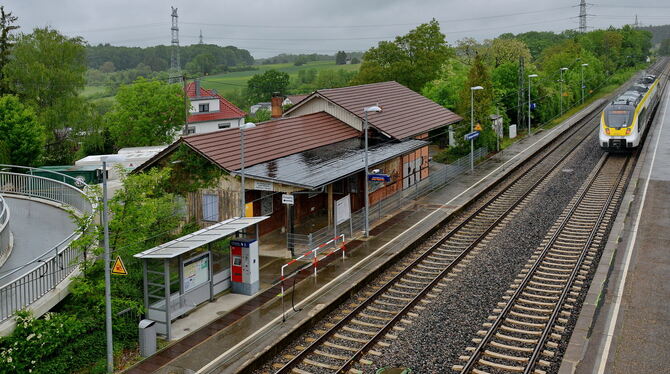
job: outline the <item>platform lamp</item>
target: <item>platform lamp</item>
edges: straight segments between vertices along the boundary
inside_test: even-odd
[[[585,87],[584,82],[584,67],[590,66],[589,65],[588,63],[584,63],[582,64],[581,65],[581,103],[583,106],[584,100],[584,91]]]
[[[240,145],[241,153],[241,174],[240,205],[241,203],[240,210],[240,217],[245,217],[245,191],[246,193],[245,184],[245,172],[244,149],[244,130],[250,128],[254,128],[256,125],[250,122],[244,124],[240,126],[240,135],[241,141]]]
[[[539,76],[536,74],[531,74],[529,75],[528,76],[528,124],[528,135],[532,134],[531,133],[531,82],[532,78],[535,78]]]
[[[471,129],[470,133],[474,133],[474,91],[478,90],[482,90],[485,89],[481,86],[473,86],[475,87],[471,87]],[[471,138],[470,141],[471,145],[470,160],[470,167],[472,173],[474,170],[474,138]]]
[[[377,105],[363,108],[364,114],[364,125],[363,129],[364,135],[364,150],[365,172],[364,186],[365,218],[365,238],[369,237],[369,204],[368,181],[369,170],[368,159],[368,113],[378,113],[383,110]]]
[[[103,204],[102,219],[104,238],[104,253],[103,257],[104,265],[105,291],[105,314],[107,357],[107,372],[112,373],[114,368],[113,359],[112,319],[111,300],[111,271],[110,267],[111,263],[109,243],[108,215],[107,208],[108,203],[107,176],[107,162],[120,162],[125,161],[125,157],[121,155],[107,155],[101,157],[103,185],[102,198]]]
[[[568,68],[567,67],[563,67],[561,68],[560,69],[560,85],[561,89],[560,94],[560,115],[564,114],[563,113],[563,82],[564,84],[563,77],[563,72],[568,70]]]

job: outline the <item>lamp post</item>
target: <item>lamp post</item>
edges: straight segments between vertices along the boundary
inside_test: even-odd
[[[369,237],[369,200],[368,177],[369,173],[368,156],[368,113],[377,113],[383,111],[378,105],[363,108],[364,114],[364,125],[363,129],[364,135],[364,152],[365,170],[364,189],[365,217],[365,237]]]
[[[474,132],[474,91],[478,90],[482,90],[485,89],[481,86],[475,86],[471,88],[471,133]],[[470,165],[471,173],[474,169],[474,138],[471,138],[470,141],[471,145],[470,160]]]
[[[114,368],[113,359],[112,319],[111,302],[111,271],[110,267],[111,261],[110,257],[109,238],[107,205],[108,200],[107,195],[107,162],[120,162],[126,159],[120,155],[101,156],[103,175],[103,188],[102,195],[103,204],[102,219],[104,238],[104,253],[103,257],[104,265],[105,291],[105,319],[106,331],[107,365],[107,372],[112,373]]]
[[[240,201],[240,217],[245,217],[245,191],[246,193],[245,184],[245,177],[244,170],[245,166],[244,155],[244,129],[256,127],[254,123],[246,123],[240,126],[241,147],[241,178]]]
[[[560,113],[562,116],[563,112],[563,72],[569,69],[566,67],[562,67],[560,70],[560,85],[561,89],[560,94]]]
[[[528,124],[528,135],[532,134],[531,133],[531,79],[539,76],[536,74],[531,74],[529,75],[528,76]]]
[[[586,63],[582,63],[584,64],[581,64],[581,102],[583,105],[584,101],[584,88],[585,90],[584,81],[584,67],[588,66],[590,64]]]

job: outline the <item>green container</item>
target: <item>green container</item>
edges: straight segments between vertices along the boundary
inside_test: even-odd
[[[413,371],[409,368],[395,367],[384,367],[386,368],[381,368],[376,371],[376,374],[411,374],[412,372]]]
[[[52,179],[67,183],[73,186],[80,188],[84,185],[80,184],[75,179],[82,181],[87,184],[97,184],[102,182],[102,174],[100,168],[96,166],[78,166],[65,165],[61,166],[45,166],[38,169],[34,169],[32,173],[34,175]],[[63,177],[62,173],[73,178]]]

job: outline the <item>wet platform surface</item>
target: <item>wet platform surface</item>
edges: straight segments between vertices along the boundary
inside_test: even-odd
[[[34,260],[67,238],[75,231],[76,227],[67,212],[59,207],[34,200],[15,198],[10,195],[3,195],[10,210],[10,229],[14,237],[14,246],[11,254],[5,263],[0,269],[0,285],[6,284],[28,272],[39,265]]]
[[[337,254],[320,263],[318,276],[314,278],[311,268],[297,276],[293,299],[297,313],[292,310],[291,294],[285,295],[283,307],[280,298],[281,289],[279,285],[264,289],[256,296],[233,310],[127,370],[126,373],[182,373],[202,371],[207,372],[234,372],[247,360],[273,341],[290,332],[300,323],[348,291],[351,286],[360,282],[369,274],[379,268],[392,256],[402,251],[431,230],[436,225],[511,170],[531,153],[550,142],[561,132],[576,121],[576,116],[551,130],[542,131],[519,141],[477,167],[474,173],[463,175],[456,180],[425,196],[402,211],[371,229],[371,238],[354,240],[346,245],[346,260]],[[262,270],[261,278],[269,279],[280,274],[271,274],[274,266]],[[288,288],[294,283],[292,278],[284,283]],[[286,318],[282,319],[282,309]]]
[[[592,298],[602,299],[602,305],[599,309],[589,302],[582,312],[569,346],[560,373],[670,373],[670,308],[667,304],[670,300],[670,90],[666,90],[659,106],[654,124],[646,140],[646,144],[627,193],[630,197],[631,206],[627,214],[619,212],[621,223],[616,233],[616,225],[608,243],[612,250],[612,257],[603,256],[598,271],[605,270],[594,281],[591,286],[594,290]],[[606,283],[610,259],[613,263],[609,279]]]

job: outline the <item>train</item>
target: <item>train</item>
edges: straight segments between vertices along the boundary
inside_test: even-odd
[[[659,78],[652,74],[645,74],[626,91],[606,106],[601,115],[599,130],[599,140],[601,149],[611,152],[618,152],[637,149],[640,145],[643,135],[650,121],[651,114],[659,100],[658,87]]]

